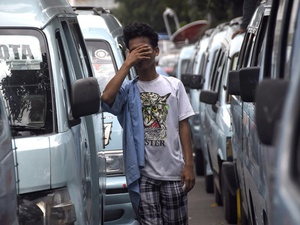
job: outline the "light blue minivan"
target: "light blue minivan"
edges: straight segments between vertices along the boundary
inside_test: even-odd
[[[101,149],[101,140],[95,136],[93,117],[99,116],[100,100],[100,93],[97,80],[93,76],[93,72],[88,53],[78,22],[77,16],[67,1],[63,0],[41,0],[37,1],[3,0],[0,4],[0,61],[7,69],[0,81],[1,90],[11,122],[15,164],[16,165],[18,201],[17,208],[19,225],[60,225],[64,224],[81,225],[98,225],[103,223],[103,193],[105,186],[104,158],[97,157],[97,150]]]
[[[271,66],[265,67],[263,60],[263,47],[268,45],[266,35],[267,34],[268,22],[271,16],[271,9],[272,1],[262,1],[255,11],[246,31],[238,60],[237,69],[230,72],[229,77],[229,83],[228,88],[231,95],[231,109],[233,121],[232,147],[237,154],[236,161],[231,165],[232,169],[236,171],[238,179],[238,184],[232,183],[231,188],[237,189],[240,196],[238,204],[238,208],[241,213],[242,224],[248,222],[252,224],[264,225],[270,223],[270,203],[267,176],[267,166],[270,162],[265,153],[270,150],[267,146],[262,144],[259,140],[257,132],[257,125],[255,115],[256,102],[255,95],[255,91],[258,81],[259,74],[263,68],[269,70]]]
[[[256,105],[255,114],[259,141],[269,147],[262,150],[267,157],[265,162],[267,183],[269,191],[267,196],[270,203],[269,213],[270,217],[270,224],[275,225],[296,225],[300,224],[300,191],[299,178],[300,174],[299,163],[300,150],[299,145],[299,136],[300,132],[299,128],[300,110],[299,104],[300,88],[300,69],[299,64],[300,58],[299,49],[300,27],[300,19],[299,15],[300,5],[300,0],[272,0],[271,16],[268,25],[266,44],[263,51],[263,62],[259,76],[259,83],[255,94],[256,98]]]
[[[222,38],[218,40],[220,44],[220,48],[213,59],[213,64],[209,78],[208,89],[201,91],[200,100],[206,104],[205,109],[206,127],[206,135],[208,138],[209,153],[214,173],[214,184],[217,190],[217,202],[218,204],[222,203],[224,207],[225,217],[228,223],[237,223],[236,192],[231,193],[227,183],[234,179],[236,174],[228,172],[224,166],[228,162],[233,162],[236,158],[236,152],[232,152],[231,136],[232,138],[232,120],[230,108],[230,96],[228,93],[227,88],[228,72],[236,68],[240,49],[243,39],[243,35],[239,35],[232,39],[232,34],[239,28],[241,21],[241,17],[231,20],[226,29],[224,29]],[[226,175],[232,179],[225,179]]]

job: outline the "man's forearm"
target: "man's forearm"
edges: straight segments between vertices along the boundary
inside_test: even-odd
[[[131,67],[130,65],[129,65],[125,62],[120,69],[116,74],[109,82],[106,87],[101,97],[101,100],[107,104],[110,105],[113,103],[118,92]]]

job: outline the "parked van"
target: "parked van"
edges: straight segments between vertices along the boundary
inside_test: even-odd
[[[244,35],[239,35],[232,39],[233,33],[240,27],[241,21],[240,17],[232,20],[224,31],[221,32],[223,37],[219,39],[220,47],[214,56],[213,63],[209,77],[208,85],[208,89],[201,91],[200,97],[200,101],[206,103],[205,109],[206,129],[206,134],[208,138],[209,153],[214,173],[214,184],[217,189],[216,202],[219,204],[224,206],[225,218],[229,223],[236,223],[237,221],[236,193],[230,193],[227,182],[224,177],[226,168],[223,171],[223,166],[228,162],[233,162],[237,156],[232,150],[231,138],[232,134],[232,124],[230,108],[230,98],[227,89],[228,72],[236,68],[239,53]],[[235,177],[235,173],[229,175],[227,171],[227,176]]]
[[[207,150],[206,139],[205,133],[201,126],[202,118],[200,103],[199,98],[201,89],[203,88],[204,84],[205,71],[207,63],[208,55],[208,47],[213,34],[214,28],[213,28],[206,31],[203,36],[196,45],[194,58],[192,64],[192,74],[183,74],[181,79],[185,87],[189,89],[190,97],[191,104],[195,112],[194,116],[190,118],[191,132],[193,144],[194,152],[195,156],[194,156],[197,175],[204,175],[205,181],[205,189],[207,193],[213,193],[213,184],[212,171],[208,154]]]
[[[263,55],[264,60],[259,75],[259,83],[256,92],[256,104],[255,113],[258,137],[264,146],[270,146],[262,149],[267,156],[266,167],[269,192],[270,210],[270,224],[275,225],[295,225],[300,224],[299,160],[299,122],[300,116],[299,103],[300,89],[299,62],[300,58],[299,49],[300,27],[300,20],[299,13],[300,7],[299,0],[274,0],[272,3],[271,15],[268,26],[267,39],[268,41],[264,48]]]
[[[17,214],[17,198],[16,183],[15,168],[13,151],[12,146],[11,132],[7,115],[2,95],[0,93],[0,185],[0,224],[11,225],[18,225]],[[3,73],[6,73],[1,62],[0,64],[0,77],[5,76]]]
[[[190,123],[192,139],[193,143],[195,164],[196,168],[196,175],[205,175],[205,188],[208,193],[213,192],[212,170],[211,168],[207,150],[205,133],[203,129],[201,129],[200,104],[199,98],[201,90],[203,86],[205,70],[207,61],[208,49],[210,38],[213,32],[214,28],[210,28],[212,29],[207,30],[202,37],[196,44],[194,52],[193,60],[191,64],[191,74],[187,73],[182,75],[181,79],[186,88],[189,90],[189,95],[190,99],[195,115],[190,118]]]
[[[216,51],[218,51],[220,44],[218,40],[219,32],[223,31],[226,24],[221,24],[211,30],[206,31],[206,32],[199,43],[200,45],[200,52],[196,51],[197,53],[196,60],[193,64],[193,73],[190,77],[188,74],[183,79],[183,83],[190,88],[192,94],[194,89],[199,90],[199,96],[202,91],[208,89],[208,82],[212,65],[212,60],[214,56]],[[213,171],[207,143],[209,137],[207,136],[205,126],[206,126],[205,119],[205,103],[201,103],[198,95],[199,107],[199,132],[197,132],[199,135],[201,147],[201,151],[203,155],[203,158],[199,153],[199,151],[196,151],[196,169],[200,166],[202,159],[204,159],[204,166],[205,186],[206,192],[210,193],[214,193]],[[192,125],[192,137],[194,138],[194,130]],[[193,139],[194,144],[197,139]]]
[[[100,163],[96,153],[100,148],[101,140],[95,136],[93,118],[92,114],[98,113],[100,106],[100,93],[97,81],[94,77],[87,49],[77,20],[77,16],[68,2],[63,0],[41,1],[2,0],[0,10],[0,57],[2,62],[7,68],[7,73],[0,80],[1,89],[11,121],[11,125],[16,166],[18,198],[18,220],[20,225],[35,224],[51,225],[53,224],[96,225],[102,224],[103,214],[103,200],[102,195],[105,179],[103,171],[104,163]]]
[[[232,93],[231,104],[231,109],[233,120],[233,128],[232,143],[233,151],[237,153],[236,161],[231,164],[226,165],[236,172],[238,179],[232,179],[230,190],[238,190],[238,197],[241,201],[238,204],[238,210],[241,214],[242,223],[249,221],[250,224],[255,224],[262,225],[269,224],[270,204],[268,196],[269,192],[267,185],[266,170],[265,166],[267,159],[262,146],[258,138],[255,119],[255,91],[258,81],[258,76],[262,65],[263,47],[266,43],[266,37],[268,22],[270,15],[271,1],[266,2],[262,2],[255,12],[245,34],[238,61],[237,70],[230,72],[228,88],[231,95]]]
[[[194,53],[192,61],[189,66],[191,71],[185,74],[182,74],[181,79],[183,83],[188,91],[191,104],[196,115],[190,118],[190,123],[193,147],[196,171],[196,175],[205,175],[206,179],[212,173],[206,152],[204,152],[205,145],[202,147],[201,137],[200,133],[203,132],[200,126],[199,99],[200,91],[202,87],[203,75],[203,70],[205,61],[205,57],[209,41],[209,38],[213,30],[214,29],[210,29],[205,32],[203,36],[195,45]],[[205,189],[209,192],[213,190]],[[208,163],[206,167],[206,162]]]
[[[207,90],[209,87],[209,82],[212,68],[214,63],[215,63],[214,59],[216,55],[220,48],[220,41],[222,40],[225,30],[227,26],[227,23],[225,23],[217,26],[214,30],[209,40],[208,46],[205,55],[203,56],[205,61],[203,65],[204,67],[202,71],[204,71],[204,77],[202,78],[204,82],[198,82],[203,86],[200,95],[203,90]],[[210,173],[206,173],[206,178],[205,183],[207,192],[211,193],[214,192],[217,199],[216,193],[217,194],[214,183],[214,179],[212,163],[208,145],[210,137],[207,135],[206,128],[207,125],[206,120],[205,103],[200,102],[199,106],[201,132],[200,136],[202,145],[206,145],[201,150],[205,149],[207,156],[206,163],[211,169]],[[221,202],[218,203],[221,204]],[[200,101],[200,97],[199,100]]]
[[[78,13],[78,20],[85,39],[88,51],[91,58],[95,76],[97,79],[100,87],[100,91],[104,90],[106,85],[121,67],[124,61],[126,48],[123,39],[123,29],[117,18],[107,10],[100,7],[96,8],[90,7],[74,7],[75,13]],[[124,224],[138,224],[135,213],[131,204],[127,187],[123,161],[124,161],[123,152],[123,144],[122,140],[123,132],[122,128],[118,121],[117,116],[107,112],[103,112],[102,119],[97,121],[96,131],[96,135],[103,140],[103,144],[102,148],[106,159],[106,172],[107,176],[106,183],[106,190],[104,210],[104,224]],[[136,75],[135,70],[132,68],[126,79],[133,79]]]

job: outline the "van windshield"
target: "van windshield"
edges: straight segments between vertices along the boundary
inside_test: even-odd
[[[35,134],[41,134],[48,133],[53,131],[50,76],[49,75],[48,64],[42,36],[39,32],[35,31],[5,30],[0,30],[0,84],[1,90],[8,108],[8,113],[11,117],[11,124],[12,128],[17,134],[14,135],[23,135],[21,131],[27,131],[32,132]]]
[[[115,60],[112,51],[108,42],[100,40],[95,41],[91,40],[86,40],[86,42],[88,50],[92,63],[92,64],[94,71],[95,76],[97,79],[100,89],[101,93],[104,90],[107,84],[112,78],[116,73],[116,68],[117,68]]]

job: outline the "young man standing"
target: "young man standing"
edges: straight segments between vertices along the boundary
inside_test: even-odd
[[[133,206],[141,223],[152,225],[173,224],[183,225],[188,224],[187,201],[187,193],[194,187],[195,181],[190,130],[188,118],[194,114],[182,82],[174,77],[168,77],[157,74],[155,67],[155,57],[159,55],[158,40],[158,35],[149,25],[142,23],[132,23],[124,28],[124,36],[128,53],[125,61],[121,68],[107,85],[101,97],[103,109],[117,115],[124,130],[123,137],[125,167],[127,183]],[[138,77],[131,82],[125,79],[132,65],[137,69]]]

